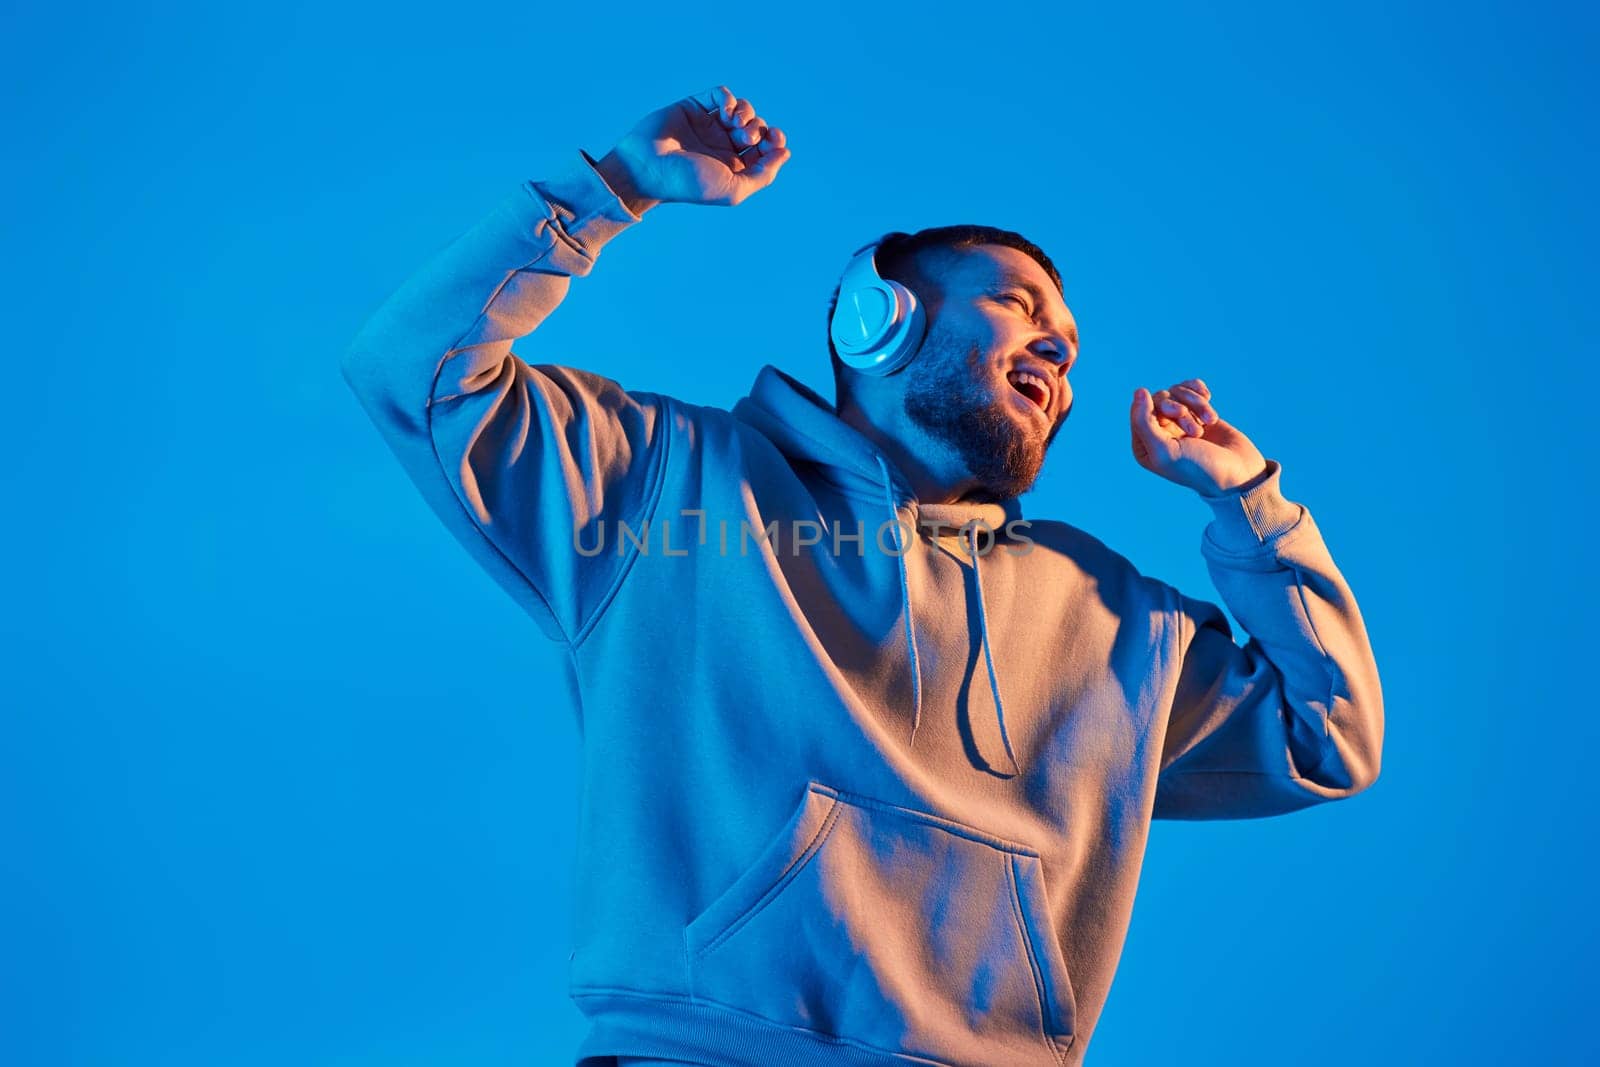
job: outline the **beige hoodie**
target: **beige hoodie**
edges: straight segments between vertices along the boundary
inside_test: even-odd
[[[1024,519],[1020,505],[930,505],[916,501],[901,473],[810,390],[770,365],[732,412],[632,390],[596,373],[520,360],[511,343],[536,328],[618,232],[637,222],[585,159],[556,180],[528,182],[403,286],[364,327],[344,359],[345,377],[426,499],[471,554],[570,655],[565,684],[584,738],[570,994],[594,1024],[576,1059],[597,1066],[625,1053],[717,1064],[1068,1064],[1082,1061],[1122,949],[1151,818],[1233,818],[1275,814],[1358,793],[1378,776],[1383,720],[1379,678],[1358,607],[1308,510],[1282,496],[1277,462],[1251,483],[1216,498],[1199,544],[1214,584],[1249,637],[1241,646],[1219,607],[1148,576],[1089,534],[1063,522]],[[472,669],[468,630],[450,666]],[[530,679],[531,707],[558,681]]]

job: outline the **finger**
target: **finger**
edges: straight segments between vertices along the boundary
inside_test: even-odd
[[[1202,427],[1199,421],[1189,409],[1181,402],[1172,398],[1168,390],[1162,390],[1153,395],[1156,414],[1166,417],[1179,426],[1183,432],[1192,436],[1199,436],[1202,432]]]
[[[762,119],[758,116],[752,116],[750,120],[739,127],[733,132],[736,145],[744,145],[740,150],[741,155],[758,145],[761,140],[766,128]]]
[[[1198,419],[1182,401],[1174,398],[1171,389],[1161,389],[1152,394],[1154,410],[1159,419],[1168,420],[1184,434],[1200,435],[1201,425]]]
[[[782,164],[788,160],[790,153],[786,146],[786,136],[783,130],[777,127],[763,127],[762,137],[755,147],[756,151],[754,155],[749,157],[751,172],[762,175],[774,174]]]
[[[1190,378],[1179,384],[1189,387],[1202,396],[1208,399],[1211,397],[1211,392],[1202,379],[1196,378]]]
[[[1150,395],[1142,387],[1135,390],[1133,398],[1132,413],[1133,421],[1136,426],[1142,423],[1146,429],[1154,429],[1154,423],[1153,408]]]
[[[754,108],[747,99],[737,98],[730,114],[723,119],[724,130],[736,161],[733,166],[736,173],[742,170],[743,153],[753,144],[744,132],[745,126],[755,118]]]
[[[1147,390],[1138,387],[1135,391],[1130,413],[1130,425],[1135,441],[1135,455],[1142,463],[1167,454],[1167,442],[1169,435],[1162,430],[1155,415],[1153,398]]]
[[[1156,400],[1146,389],[1136,389],[1133,410],[1135,428],[1140,430],[1153,442],[1162,441],[1169,437],[1170,433],[1166,431],[1156,409]]]
[[[763,184],[770,183],[778,171],[789,160],[790,154],[788,148],[780,148],[770,153],[763,155],[750,164],[745,173],[751,177],[762,180]]]
[[[775,141],[775,137],[781,137],[781,131],[776,131],[776,128],[766,126],[759,116],[743,129],[752,131],[750,145],[745,149],[740,150],[740,154],[748,161],[753,163],[760,158],[770,154],[777,148],[782,147],[782,141]],[[748,154],[752,148],[756,154]]]
[[[1170,392],[1173,398],[1182,403],[1199,418],[1201,422],[1207,425],[1215,423],[1218,419],[1216,411],[1208,398],[1187,385],[1181,384],[1171,387]]]
[[[694,95],[692,98],[706,114],[717,116],[720,122],[726,125],[737,99],[726,85],[720,85]]]

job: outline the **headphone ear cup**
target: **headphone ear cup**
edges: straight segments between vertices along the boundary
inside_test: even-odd
[[[830,329],[835,351],[843,365],[866,375],[880,376],[892,373],[908,363],[920,348],[926,328],[925,313],[915,294],[900,282],[880,276],[876,267],[876,252],[881,240],[858,249],[844,273]]]
[[[884,284],[892,291],[896,304],[895,326],[883,345],[889,354],[868,372],[882,376],[894,373],[909,364],[919,351],[926,333],[926,314],[921,302],[903,283],[890,279],[884,279]]]
[[[832,338],[841,358],[847,365],[860,369],[871,366],[886,335],[890,333],[899,312],[899,295],[882,282],[875,279],[872,283],[852,286],[841,292],[831,325]]]
[[[897,319],[903,317],[905,313],[916,306],[918,302],[914,294],[902,283],[893,279],[882,279],[882,283],[890,289],[896,303]]]

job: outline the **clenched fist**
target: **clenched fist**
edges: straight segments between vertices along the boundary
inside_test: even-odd
[[[771,184],[790,155],[783,131],[760,118],[750,101],[736,96],[724,85],[680,100],[643,117],[596,166],[600,173],[636,215],[663,202],[732,206]]]

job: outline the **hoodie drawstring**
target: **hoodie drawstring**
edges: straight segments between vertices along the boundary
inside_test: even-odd
[[[975,523],[967,525],[972,551],[972,559],[979,613],[981,637],[1001,739],[1007,756],[1011,764],[1011,774],[1015,775],[1020,771],[1013,752],[1005,724],[1003,707],[997,675],[991,650],[981,580],[980,556],[977,550],[977,527]]]
[[[879,454],[877,460],[882,474],[886,501],[895,530],[898,568],[902,595],[902,605],[913,676],[913,718],[909,744],[913,745],[920,720],[921,702],[920,663],[915,635],[906,566],[904,556],[909,549],[904,540],[899,522],[899,515],[893,497],[891,477],[886,462]]]
[[[898,568],[902,598],[902,608],[913,676],[913,715],[910,742],[913,746],[919,724],[922,703],[919,654],[916,639],[905,557],[908,550],[899,521],[899,513],[894,501],[891,475],[883,457],[878,454],[877,459],[883,479],[886,504],[895,528]],[[976,523],[965,527],[969,533],[979,613],[981,641],[1001,738],[1013,775],[1020,773],[1005,724],[1003,704],[989,636],[981,580]]]

